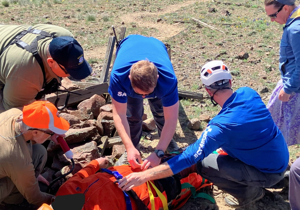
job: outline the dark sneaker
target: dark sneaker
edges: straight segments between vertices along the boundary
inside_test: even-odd
[[[226,204],[230,206],[235,208],[242,207],[243,207],[249,204],[259,200],[263,198],[265,194],[265,190],[263,188],[260,193],[256,196],[257,197],[253,199],[249,202],[239,203],[239,202],[236,198],[231,195],[226,196],[225,199],[224,198]]]
[[[181,147],[180,149],[174,139],[172,139],[168,146],[166,151],[169,153],[174,153],[181,152]]]

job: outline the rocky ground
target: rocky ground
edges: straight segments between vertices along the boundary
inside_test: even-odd
[[[70,30],[82,45],[85,51],[85,56],[93,67],[93,75],[83,82],[97,83],[103,68],[108,37],[113,35],[110,25],[114,25],[118,33],[124,25],[127,30],[126,34],[141,34],[158,38],[171,46],[171,57],[175,72],[178,78],[178,86],[180,90],[188,90],[206,95],[200,81],[199,71],[205,62],[215,59],[221,59],[228,65],[233,76],[233,83],[234,89],[244,86],[248,86],[256,90],[261,96],[264,102],[267,103],[270,95],[280,77],[278,67],[279,43],[283,27],[270,21],[264,12],[264,8],[261,1],[253,0],[244,0],[240,1],[230,0],[223,1],[213,0],[162,0],[139,0],[83,1],[74,0],[70,1],[56,0],[40,1],[15,0],[10,2],[9,6],[0,5],[0,24],[27,24],[48,23],[63,26]],[[84,105],[71,107],[63,114],[73,126],[65,139],[74,147],[80,144],[76,151],[78,164],[76,171],[90,160],[101,155],[111,156],[111,165],[118,157],[118,151],[122,152],[121,148],[102,151],[106,136],[114,135],[110,107],[104,104],[110,101],[96,96]],[[180,104],[179,120],[174,138],[182,148],[199,138],[208,121],[218,113],[219,107],[212,107],[209,100],[203,100],[181,99]],[[267,194],[263,199],[243,209],[256,210],[289,209],[287,188],[274,190],[270,189],[273,193]],[[224,198],[226,194],[214,187],[212,193],[216,200],[216,205],[202,199],[192,199],[181,209],[202,209],[211,210],[215,209],[228,210],[232,208],[225,205]],[[68,170],[68,166],[61,170],[68,162],[61,155],[55,147],[47,144],[50,156],[45,176],[49,178],[54,174],[58,175]],[[157,131],[145,131],[141,143],[143,156],[147,157],[154,149],[158,140]],[[298,146],[290,146],[291,162],[300,154]],[[145,100],[145,111],[148,116],[148,121],[151,121],[151,114]],[[100,112],[91,109],[94,105],[103,108]],[[195,128],[191,129],[190,121]]]

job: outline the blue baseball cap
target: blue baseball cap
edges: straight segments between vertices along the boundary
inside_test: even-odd
[[[54,61],[63,66],[66,70],[74,79],[79,80],[83,79],[90,75],[92,71],[92,68],[84,58],[83,50],[80,44],[72,37],[64,36],[60,36],[62,37],[57,37],[53,39],[50,43],[49,48],[49,52]]]

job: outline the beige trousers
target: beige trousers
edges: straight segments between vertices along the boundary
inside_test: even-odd
[[[19,204],[23,202],[24,198],[17,189],[13,182],[12,182],[10,178],[6,177],[1,179],[0,180],[0,187],[2,188],[6,188],[7,196],[8,197],[4,198],[2,203],[0,199],[0,203],[11,204]],[[38,177],[38,176],[42,171],[43,170],[47,160],[47,153],[46,149],[43,145],[35,144],[33,145],[32,146],[32,159],[35,170],[35,176]]]

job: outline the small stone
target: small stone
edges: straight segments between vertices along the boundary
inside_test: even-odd
[[[156,125],[154,119],[152,118],[148,118],[150,119],[145,119],[147,120],[143,121],[142,126],[142,130],[145,131],[154,131],[156,129]]]
[[[262,93],[266,93],[270,91],[269,90],[267,87],[264,87],[264,88],[260,90],[261,95]]]
[[[202,121],[208,122],[212,119],[211,118],[209,115],[203,114],[201,116],[200,114],[199,120]]]
[[[236,57],[239,59],[243,59],[241,60],[248,59],[249,58],[249,54],[246,52],[242,52]]]
[[[195,119],[191,119],[188,123],[187,127],[192,130],[200,130],[201,126],[201,123],[199,119],[193,118]]]
[[[214,8],[209,8],[208,12],[212,13],[216,13],[214,12],[218,11]]]

